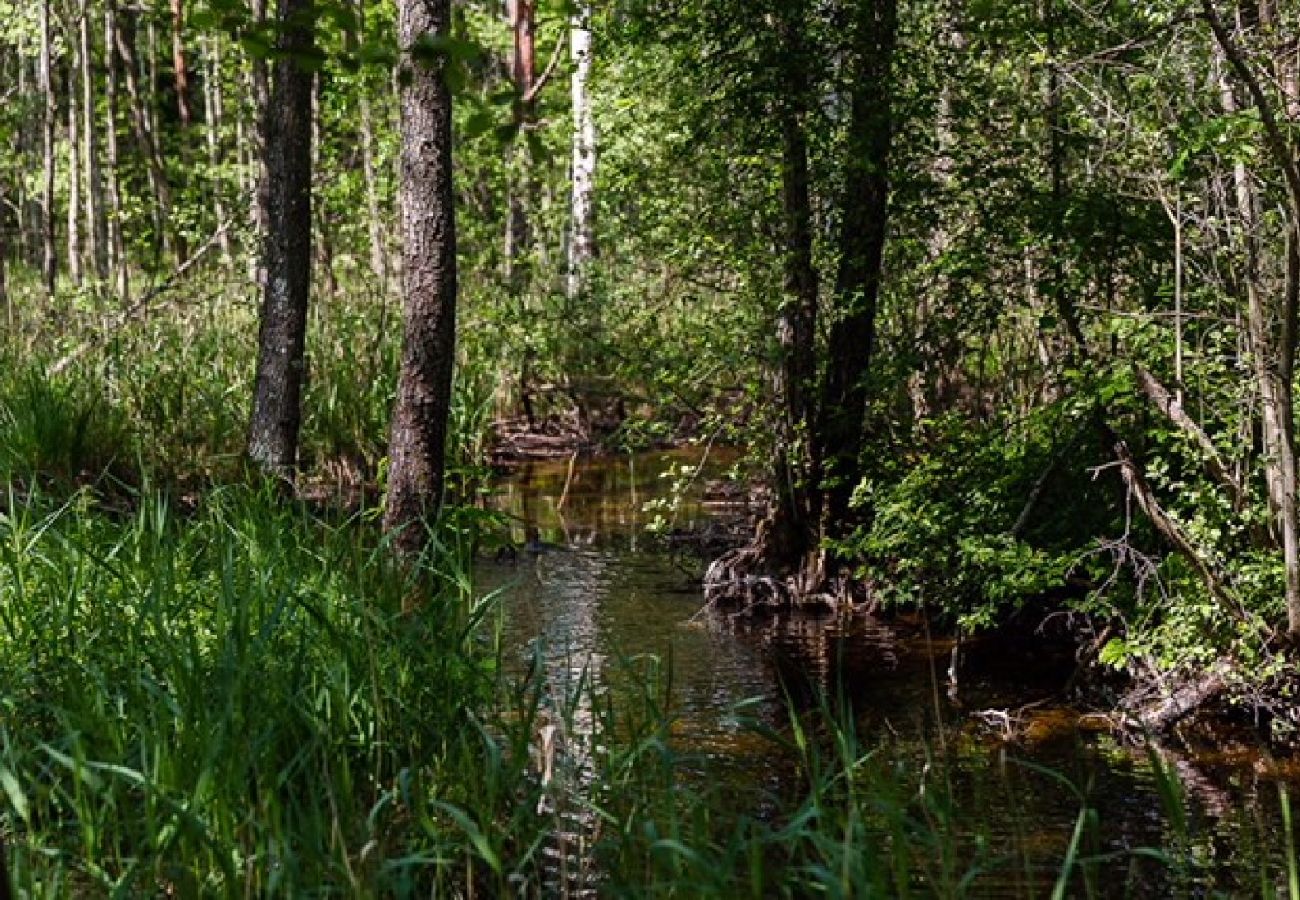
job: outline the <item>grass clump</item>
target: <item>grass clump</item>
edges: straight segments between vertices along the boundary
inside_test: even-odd
[[[0,780],[23,836],[12,845],[14,882],[34,896],[101,891],[121,896],[160,892],[218,896],[376,891],[419,880],[385,863],[403,848],[432,841],[439,831],[411,816],[401,799],[417,785],[428,796],[460,794],[464,783],[455,772],[472,714],[491,693],[491,654],[475,644],[472,614],[454,548],[411,574],[395,569],[364,523],[325,524],[281,507],[270,493],[232,487],[210,493],[194,515],[181,519],[162,496],[144,494],[125,520],[96,511],[84,492],[60,504],[37,496],[11,505],[0,519],[0,681],[6,686],[0,738]]]

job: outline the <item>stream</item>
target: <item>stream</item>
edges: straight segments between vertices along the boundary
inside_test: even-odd
[[[551,692],[564,697],[584,680],[617,691],[656,669],[671,681],[674,747],[687,756],[687,778],[726,785],[735,803],[763,815],[791,776],[791,763],[745,720],[778,730],[788,726],[791,706],[805,711],[821,696],[841,694],[851,707],[863,745],[915,779],[940,755],[961,842],[983,849],[979,859],[1004,859],[976,877],[972,892],[980,896],[1041,896],[1050,894],[1084,803],[1097,813],[1086,853],[1114,856],[1100,868],[1108,877],[1094,887],[1098,896],[1260,896],[1266,881],[1286,894],[1279,788],[1287,783],[1299,795],[1296,768],[1236,742],[1194,754],[1130,746],[1056,699],[1069,673],[1068,659],[1036,645],[965,648],[958,692],[949,696],[947,672],[952,642],[928,635],[919,619],[886,622],[860,615],[842,618],[805,614],[747,623],[701,609],[702,560],[652,538],[646,528],[653,523],[686,531],[710,528],[727,507],[715,488],[730,459],[715,453],[698,474],[699,450],[522,465],[493,493],[492,504],[514,522],[514,541],[523,546],[534,526],[545,543],[543,552],[481,563],[477,578],[481,590],[501,590],[506,657],[522,670],[540,659]],[[1179,774],[1188,802],[1196,874],[1173,883],[1167,869],[1148,857],[1127,853],[1137,848],[1168,848],[1175,842],[1152,768],[1153,755]],[[574,719],[576,729],[592,711],[579,709]]]

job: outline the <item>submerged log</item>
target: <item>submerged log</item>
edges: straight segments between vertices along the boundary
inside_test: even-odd
[[[1230,660],[1220,659],[1205,672],[1185,682],[1162,698],[1147,703],[1138,709],[1132,720],[1143,731],[1152,734],[1162,733],[1222,695],[1230,685],[1230,677],[1234,667]]]

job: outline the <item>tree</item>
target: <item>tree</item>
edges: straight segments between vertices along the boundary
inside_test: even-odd
[[[850,67],[850,107],[835,288],[836,316],[832,323],[818,419],[819,458],[826,460],[820,475],[825,493],[821,527],[824,538],[843,538],[850,523],[850,498],[860,479],[859,459],[864,447],[868,395],[866,381],[876,347],[877,318],[889,201],[889,166],[893,129],[892,102],[892,63],[897,23],[896,0],[874,0],[852,6],[853,61]]]
[[[265,240],[266,280],[261,311],[258,364],[248,443],[248,457],[268,473],[290,483],[296,473],[303,384],[305,379],[305,342],[311,279],[312,251],[311,181],[312,75],[309,66],[314,54],[314,23],[313,0],[279,0],[279,52],[265,134],[269,183],[269,227]]]
[[[456,332],[457,268],[452,156],[452,97],[447,81],[445,44],[451,28],[450,0],[398,0],[398,42],[401,55],[400,123],[402,144],[400,182],[401,230],[403,253],[403,333],[399,375],[389,444],[389,477],[384,526],[398,552],[411,556],[423,550],[428,535],[425,526],[438,512],[444,491],[446,438],[450,408]]]
[[[1284,131],[1284,123],[1300,114],[1300,80],[1294,42],[1281,41],[1268,54],[1276,63],[1262,78],[1242,49],[1242,28],[1229,29],[1213,0],[1202,0],[1202,9],[1221,55],[1223,111],[1230,116],[1238,113],[1237,89],[1245,94],[1260,120],[1266,160],[1282,174],[1284,235],[1278,268],[1285,273],[1281,291],[1268,291],[1264,277],[1258,218],[1261,205],[1244,160],[1234,164],[1233,175],[1237,212],[1245,249],[1245,265],[1241,281],[1246,295],[1247,328],[1261,400],[1265,471],[1270,499],[1281,530],[1288,625],[1291,635],[1300,639],[1300,504],[1297,467],[1294,385],[1297,345],[1300,335],[1300,164],[1297,160],[1297,142]],[[1262,0],[1246,13],[1258,23],[1264,42],[1276,42],[1277,13],[1270,0]],[[1280,99],[1269,97],[1263,85],[1272,79],[1279,87]]]
[[[579,297],[586,291],[590,265],[596,254],[595,217],[595,178],[597,159],[596,133],[589,94],[592,60],[591,3],[583,2],[578,5],[571,19],[570,38],[573,67],[571,88],[573,130],[572,134],[571,215],[572,232],[569,241],[567,290],[571,299]]]
[[[842,76],[848,92],[848,118],[842,156],[836,160],[841,191],[836,242],[837,267],[821,383],[816,385],[816,339],[819,281],[813,260],[813,189],[808,146],[812,107],[810,11],[804,4],[785,4],[772,17],[781,50],[779,109],[785,276],[785,293],[776,324],[780,353],[773,393],[781,408],[773,473],[773,503],[750,545],[716,560],[706,578],[711,594],[754,600],[752,573],[763,573],[762,591],[798,598],[826,591],[837,567],[824,550],[827,541],[842,540],[855,524],[849,501],[861,477],[860,458],[864,452],[868,395],[867,378],[874,357],[889,199],[889,167],[893,128],[892,67],[897,18],[895,0],[873,0],[838,8],[848,25]]]
[[[54,209],[55,163],[55,123],[57,114],[56,97],[53,81],[51,18],[50,0],[41,0],[40,13],[40,51],[39,74],[43,100],[42,135],[42,239],[43,249],[42,266],[43,278],[47,292],[52,296],[55,290],[57,275],[57,258],[55,244],[55,213]]]

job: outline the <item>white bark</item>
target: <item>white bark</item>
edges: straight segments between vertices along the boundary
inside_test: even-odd
[[[43,237],[43,274],[47,290],[52,296],[55,290],[57,271],[54,218],[55,148],[55,136],[56,102],[52,77],[52,48],[49,0],[43,0],[40,9],[40,80],[44,103],[42,129],[43,151],[42,223]]]
[[[107,237],[104,209],[103,191],[96,140],[96,117],[94,63],[91,30],[91,10],[89,0],[81,0],[78,31],[82,101],[82,146],[85,195],[85,212],[88,263],[96,278],[101,281],[106,277]]]
[[[221,62],[219,38],[204,36],[199,39],[205,68],[204,89],[205,136],[208,159],[212,203],[218,227],[227,221],[224,197],[224,178],[220,172],[223,160],[220,138],[224,114],[224,99],[221,87]],[[232,260],[233,247],[228,231],[222,230],[219,242],[223,266],[230,267]]]
[[[595,180],[597,161],[597,139],[589,93],[592,65],[591,4],[582,1],[571,20],[570,43],[574,67],[572,77],[572,103],[573,143],[571,211],[572,229],[568,258],[568,293],[570,297],[580,296],[587,288],[588,269],[596,254],[595,225]]]

